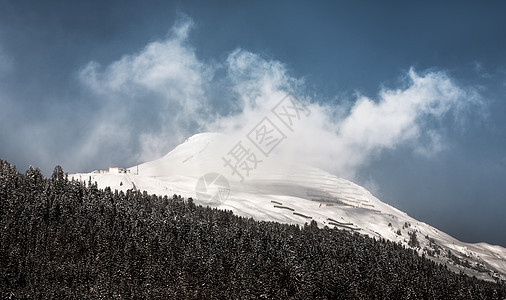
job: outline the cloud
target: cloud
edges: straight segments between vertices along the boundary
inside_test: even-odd
[[[276,151],[279,156],[317,166],[350,178],[357,170],[383,151],[403,146],[411,147],[414,153],[428,158],[447,148],[440,124],[449,117],[459,121],[471,105],[482,105],[479,95],[471,88],[463,88],[442,71],[420,72],[411,69],[404,75],[402,87],[394,89],[383,88],[374,99],[358,94],[344,104],[331,106],[305,94],[304,81],[290,75],[283,63],[242,49],[235,49],[221,61],[209,63],[198,58],[194,49],[187,42],[193,23],[190,18],[182,16],[175,24],[167,38],[150,43],[137,53],[125,56],[104,67],[92,61],[80,70],[80,81],[97,96],[99,109],[90,125],[90,132],[79,147],[82,155],[91,158],[114,148],[121,148],[122,162],[135,163],[154,159],[161,156],[192,134],[204,131],[218,131],[236,137],[243,136],[264,117],[271,115],[271,109],[289,92],[306,104],[311,113],[295,126],[292,134]]]
[[[281,145],[278,154],[282,157],[322,168],[347,177],[353,177],[357,169],[385,150],[391,150],[401,146],[411,147],[416,154],[428,157],[435,155],[447,147],[438,124],[446,118],[452,117],[457,120],[461,118],[461,112],[468,110],[471,105],[480,104],[477,94],[461,88],[443,72],[429,72],[420,74],[411,69],[404,78],[404,87],[399,89],[382,89],[375,100],[358,94],[355,103],[348,112],[343,114],[343,107],[330,106],[313,99],[304,98],[303,84],[287,76],[281,64],[271,63],[269,68],[265,68],[266,62],[250,61],[254,63],[245,68],[256,74],[264,70],[265,76],[258,80],[259,84],[255,91],[254,84],[248,84],[246,88],[239,89],[239,94],[256,95],[256,103],[259,99],[278,99],[275,101],[261,101],[264,106],[270,108],[274,106],[285,88],[307,102],[311,112],[310,116],[301,120],[291,138]],[[240,122],[247,122],[253,115],[255,120],[260,120],[260,115],[269,113],[260,108],[252,109],[244,109],[241,114],[227,118],[224,123],[236,125]],[[272,79],[270,74],[281,74]]]
[[[339,127],[336,137],[337,142],[336,146],[345,158],[344,167],[352,170],[366,162],[371,156],[385,149],[392,149],[404,144],[410,144],[417,152],[426,156],[433,155],[444,148],[444,143],[436,128],[431,128],[429,121],[436,122],[452,111],[456,113],[462,109],[470,98],[474,101],[475,95],[470,95],[456,85],[448,76],[441,72],[431,72],[420,76],[412,68],[407,75],[408,86],[404,89],[382,90],[375,101],[366,97],[360,97],[351,110],[350,114],[344,119]]]
[[[137,152],[136,160],[146,160],[158,156],[176,141],[185,138],[188,133],[203,127],[199,115],[204,115],[207,110],[205,90],[212,80],[213,68],[198,60],[193,49],[185,43],[192,24],[190,19],[182,19],[177,22],[167,39],[150,43],[138,53],[131,55],[126,55],[104,68],[93,61],[84,66],[79,75],[81,81],[97,95],[103,102],[95,120],[96,124],[85,143],[86,153],[93,155],[102,150],[95,146],[112,141],[118,143],[130,154]],[[120,132],[120,140],[116,139]],[[157,145],[155,150],[152,145]]]

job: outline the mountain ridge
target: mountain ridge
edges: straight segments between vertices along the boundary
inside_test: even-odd
[[[192,136],[159,159],[128,168],[125,173],[115,174],[80,173],[69,175],[77,179],[96,181],[99,187],[109,187],[120,190],[136,189],[159,195],[169,195],[178,194],[194,198],[195,203],[233,211],[235,214],[260,220],[302,225],[314,221],[321,227],[328,226],[358,232],[372,237],[386,239],[415,249],[418,253],[440,263],[447,264],[450,269],[457,272],[462,271],[470,275],[489,280],[506,280],[506,249],[500,246],[483,243],[464,243],[429,225],[413,218],[396,208],[381,201],[364,188],[350,181],[340,178],[320,169],[289,161],[278,155],[273,154],[263,160],[242,181],[224,162],[226,157],[241,140],[236,138],[217,133],[203,133]],[[197,191],[199,180],[205,182],[208,175],[213,179],[224,179],[222,186]],[[226,197],[213,197],[220,191],[228,190]]]

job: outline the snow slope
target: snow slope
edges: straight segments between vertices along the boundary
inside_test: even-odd
[[[363,187],[319,169],[301,165],[274,155],[263,157],[243,180],[226,165],[224,158],[229,159],[239,140],[215,133],[204,133],[193,136],[160,159],[129,168],[127,173],[112,174],[81,173],[69,175],[75,179],[85,181],[90,179],[102,188],[108,186],[112,188],[125,191],[129,189],[141,190],[153,194],[171,196],[175,194],[194,198],[195,203],[225,209],[232,210],[235,214],[261,220],[295,224],[310,223],[313,219],[320,226],[335,227],[401,243],[409,247],[410,234],[415,233],[419,244],[416,248],[418,253],[438,262],[446,263],[450,269],[456,271],[460,270],[483,279],[491,279],[500,278],[506,281],[506,248],[482,243],[471,244],[461,242],[445,233],[427,224],[416,220],[405,213],[379,200]]]

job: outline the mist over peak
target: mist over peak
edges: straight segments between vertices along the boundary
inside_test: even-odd
[[[447,118],[463,118],[461,112],[484,105],[477,91],[469,87],[464,88],[442,71],[415,71],[412,67],[403,77],[402,86],[390,89],[384,88],[373,98],[356,93],[351,108],[323,102],[316,96],[307,96],[304,79],[293,77],[282,62],[239,48],[231,51],[224,59],[210,63],[199,59],[189,41],[193,21],[186,16],[176,22],[167,38],[150,43],[137,53],[126,55],[105,67],[91,61],[80,72],[81,81],[103,99],[104,104],[97,113],[89,135],[82,141],[80,157],[94,157],[99,154],[112,155],[109,147],[120,147],[125,150],[118,159],[127,163],[149,161],[161,156],[178,143],[194,133],[212,131],[234,136],[244,135],[271,112],[274,106],[289,93],[307,106],[311,114],[296,124],[290,138],[276,150],[280,156],[301,161],[352,178],[358,168],[366,164],[370,159],[384,150],[407,145],[416,153],[428,157],[446,149],[445,137],[436,124]]]

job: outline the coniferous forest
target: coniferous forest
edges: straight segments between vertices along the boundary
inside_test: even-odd
[[[24,174],[17,172],[15,167],[0,160],[0,299],[70,298],[89,299],[104,298],[217,299],[251,299],[255,298],[278,299],[506,299],[506,286],[502,283],[487,282],[449,271],[443,266],[418,256],[414,251],[385,240],[378,240],[341,230],[325,228],[319,229],[314,222],[302,227],[271,222],[260,222],[236,216],[230,212],[195,205],[191,199],[160,197],[135,191],[117,192],[109,189],[99,190],[95,184],[69,181],[61,168],[57,166],[50,178],[44,178],[38,169],[31,168]]]

